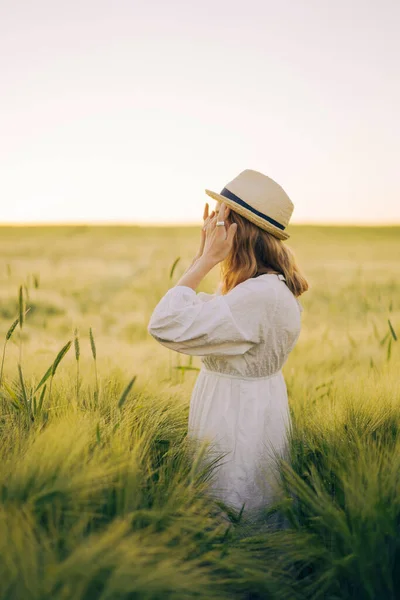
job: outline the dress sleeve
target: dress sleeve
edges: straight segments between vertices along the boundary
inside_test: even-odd
[[[263,289],[261,296],[259,288],[244,282],[225,295],[220,294],[204,295],[187,286],[176,286],[168,290],[153,311],[148,326],[148,332],[161,344],[171,349],[185,354],[202,356],[209,355],[233,355],[244,354],[260,341],[262,333],[263,319],[272,316],[276,306],[276,293],[274,289]]]

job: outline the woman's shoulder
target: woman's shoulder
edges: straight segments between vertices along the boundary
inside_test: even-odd
[[[298,311],[303,312],[303,307],[288,287],[284,276],[280,274],[266,274],[256,277],[248,278],[234,287],[225,297],[230,304],[246,305],[246,312],[254,311],[258,313],[263,306],[269,313],[272,309],[274,312],[279,305],[285,313],[292,308],[296,307],[295,313]]]
[[[253,305],[253,307],[259,309],[262,304],[270,306],[276,303],[278,296],[276,282],[280,282],[277,278],[272,276],[265,277],[259,276],[260,277],[249,278],[238,284],[224,296],[228,302],[235,302],[235,300],[245,302],[249,311]]]
[[[241,286],[245,290],[251,290],[255,293],[266,293],[266,290],[270,289],[271,290],[275,289],[279,286],[281,282],[281,278],[274,274],[265,274],[253,277],[252,277],[245,280],[236,286],[237,287]]]

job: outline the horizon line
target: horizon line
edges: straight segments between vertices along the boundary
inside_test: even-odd
[[[0,227],[68,227],[73,226],[124,227],[180,227],[200,227],[202,222],[152,222],[130,221],[40,221],[12,222],[0,222]],[[299,226],[302,227],[331,227],[400,227],[400,221],[396,222],[388,222],[336,221],[301,221],[290,224],[290,228]]]

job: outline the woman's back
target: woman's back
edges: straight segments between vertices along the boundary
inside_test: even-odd
[[[235,287],[235,293],[243,300],[234,303],[231,307],[234,319],[236,312],[243,311],[246,316],[240,315],[240,324],[245,333],[250,333],[255,330],[259,329],[258,343],[253,345],[247,352],[235,355],[210,355],[202,357],[202,362],[207,369],[216,372],[245,377],[263,377],[270,376],[282,369],[300,334],[302,308],[299,302],[288,288],[282,275],[270,274],[265,274],[247,280]],[[198,296],[205,301],[215,296],[199,292]]]

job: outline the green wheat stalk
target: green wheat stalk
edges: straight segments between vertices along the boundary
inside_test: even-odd
[[[388,321],[390,332],[394,341],[397,341],[398,339],[397,335],[389,318]]]
[[[45,384],[41,392],[38,405],[36,407],[36,396],[34,397],[35,401],[35,415],[39,415],[41,412],[43,404],[44,398],[46,391],[46,384]]]
[[[392,338],[390,338],[388,343],[387,350],[387,361],[389,361],[391,357],[392,345]]]
[[[96,404],[98,402],[99,394],[98,375],[97,368],[97,355],[95,342],[92,330],[90,327],[89,332],[90,342],[92,354],[94,362],[95,370],[95,381],[96,385],[95,394],[95,400]]]
[[[171,268],[170,270],[169,279],[172,280],[174,273],[175,269],[181,258],[182,257],[177,257],[173,263]]]
[[[79,366],[80,352],[80,348],[79,337],[77,328],[75,328],[74,333],[74,346],[75,350],[76,368],[76,400],[78,403],[79,393]]]
[[[136,379],[135,375],[130,381],[122,393],[119,399],[118,404],[118,408],[121,410],[131,390]]]
[[[51,394],[53,379],[56,372],[58,366],[72,345],[72,341],[70,339],[64,346],[60,351],[56,357],[52,365],[42,380],[44,384],[44,382],[47,377],[49,372],[50,377],[49,396],[49,402],[51,399]],[[43,383],[41,382],[38,387]]]
[[[18,318],[14,320],[14,321],[7,332],[5,338],[3,346],[2,358],[0,372],[0,389],[2,384],[3,378],[3,372],[5,359],[6,351],[6,346],[19,322],[19,318]]]
[[[21,365],[22,359],[22,330],[24,322],[25,306],[25,300],[23,287],[24,286],[20,285],[19,290],[19,344],[19,362]]]
[[[27,394],[23,376],[21,364],[18,364],[18,370],[21,388],[22,394],[23,402],[28,423],[29,423],[31,415],[31,408],[29,403],[28,402]]]

